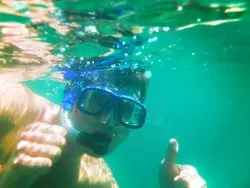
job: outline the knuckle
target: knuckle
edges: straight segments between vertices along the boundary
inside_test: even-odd
[[[42,145],[38,144],[33,144],[31,148],[30,148],[28,152],[29,152],[29,154],[33,156],[37,156],[41,155],[42,152],[43,154],[43,150],[44,150]]]
[[[50,168],[52,166],[52,162],[51,159],[47,158],[34,158],[34,162],[38,165],[37,166],[45,168]]]
[[[46,134],[48,135],[44,135],[44,139],[43,139],[45,143],[55,146],[57,146],[61,148],[66,144],[66,139],[63,137],[59,135]]]
[[[176,174],[181,174],[179,173],[183,170],[182,169],[181,165],[176,164],[175,166],[174,164],[174,169],[173,169]]]
[[[19,154],[19,156],[14,159],[13,164],[16,166],[24,166],[28,164],[30,162],[31,158],[30,156],[23,154]]]
[[[198,173],[196,168],[190,165],[180,165],[180,172],[188,172],[190,174],[194,174],[194,175]]]
[[[187,168],[189,172],[193,174],[197,174],[198,173],[196,168],[190,165],[186,165]]]
[[[43,144],[31,143],[30,145],[25,147],[22,147],[18,150],[24,153],[33,157],[48,157],[49,159],[53,159],[58,157],[60,156],[62,152],[60,148],[56,146]]]
[[[66,129],[60,126],[56,125],[52,125],[51,130],[52,128],[53,132],[57,134],[62,136],[66,136],[67,132]]]
[[[19,151],[24,149],[28,147],[29,147],[30,143],[29,142],[24,140],[20,140],[17,145],[16,149]]]
[[[25,129],[26,132],[31,132],[36,131],[40,129],[41,129],[41,128],[46,126],[44,123],[40,122],[35,122],[33,123],[28,125]]]
[[[66,143],[66,139],[64,137],[60,136],[58,139],[59,144],[61,147],[62,149],[63,145],[64,147]]]
[[[60,127],[62,135],[65,136],[67,135],[67,131],[66,128]]]
[[[52,159],[57,159],[60,155],[61,157],[62,151],[59,147],[58,147],[52,147],[50,152]]]
[[[40,122],[36,122],[37,125],[35,130],[39,130],[39,131],[48,129],[50,125],[46,123]]]
[[[52,161],[51,160],[47,158],[42,158],[38,157],[36,158],[32,158],[31,163],[30,161],[30,166],[33,170],[35,172],[39,174],[44,174],[48,172],[52,165]]]
[[[31,140],[35,140],[39,138],[40,136],[41,138],[41,133],[37,131],[26,131],[21,134],[21,139]]]
[[[61,156],[62,151],[59,147],[55,146],[47,145],[44,145],[40,146],[40,147],[38,151],[37,150],[35,151],[36,155],[36,156],[45,157],[51,160],[57,159],[57,158]]]
[[[52,165],[52,160],[51,160],[47,158],[45,162],[46,165],[49,169]]]
[[[43,174],[47,173],[52,166],[52,160],[48,158],[44,157],[32,157],[28,155],[23,154],[19,154],[15,159],[14,157],[13,163],[13,167],[17,168],[22,171],[26,174],[34,173],[42,175]]]

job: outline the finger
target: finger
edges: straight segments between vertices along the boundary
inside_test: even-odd
[[[58,116],[59,112],[59,108],[54,105],[48,105],[42,109],[36,120],[37,121],[50,124],[53,124]]]
[[[176,176],[174,179],[174,187],[177,188],[187,188],[191,187],[189,185],[189,181],[190,177],[182,175],[178,175],[180,176]]]
[[[181,178],[182,179],[188,182],[190,182],[193,178],[194,180],[194,176],[188,172],[181,172],[180,175],[176,176],[174,179],[174,181],[176,181]]]
[[[196,188],[206,187],[206,183],[197,173],[196,169],[190,166],[189,165],[187,169],[180,172],[180,175],[179,175],[174,178],[174,182],[177,188],[178,187],[186,187],[187,184],[189,186],[187,187]]]
[[[63,137],[57,134],[47,134],[36,131],[27,131],[29,132],[24,132],[21,134],[21,138],[22,140],[26,140],[32,142],[34,142],[40,144],[52,145],[57,146],[61,148],[65,145],[66,141],[67,140]]]
[[[54,160],[58,159],[59,155],[60,157],[62,152],[61,149],[55,146],[40,144],[38,144],[22,140],[18,143],[17,148],[18,151],[30,156],[31,157],[43,157],[48,158],[54,161]]]
[[[195,188],[206,188],[207,186],[205,181],[206,180],[202,179],[198,174],[197,177],[191,181],[190,186],[190,187]]]
[[[176,176],[172,173],[174,173],[174,165],[175,161],[178,151],[178,143],[176,139],[171,139],[170,138],[169,143],[165,159],[165,164],[168,171],[170,173],[174,176]]]
[[[45,133],[60,135],[64,137],[67,133],[66,129],[60,126],[56,125],[52,125],[40,122],[35,122],[35,123],[28,125],[25,130],[26,132],[30,132],[35,131]]]
[[[52,162],[50,159],[41,157],[31,157],[25,154],[21,154],[15,158],[13,162],[13,167],[14,167],[21,171],[25,173],[26,173],[45,174],[50,168],[52,166]]]
[[[190,165],[179,165],[179,167],[181,171],[180,173],[185,174],[187,173],[192,175],[193,176],[199,175],[198,174],[197,169],[194,167]]]

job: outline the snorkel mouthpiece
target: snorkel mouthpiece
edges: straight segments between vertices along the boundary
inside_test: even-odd
[[[61,125],[66,128],[68,132],[68,136],[70,140],[77,143],[90,149],[96,154],[100,156],[102,156],[106,154],[110,145],[112,140],[110,136],[97,132],[91,134],[87,133],[84,131],[80,131],[74,128],[72,121],[70,117],[70,112],[63,110],[62,110],[60,115]]]
[[[109,146],[111,142],[111,138],[109,136],[99,133],[97,133],[89,134],[83,131],[82,131],[77,134],[76,139],[77,143],[78,143],[81,145],[83,145],[88,148],[94,151],[94,153],[101,156],[106,154],[108,151]]]

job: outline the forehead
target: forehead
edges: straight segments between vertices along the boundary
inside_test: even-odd
[[[127,73],[121,72],[113,72],[111,73],[105,74],[101,74],[97,75],[93,78],[86,82],[86,86],[99,86],[106,87],[114,91],[118,92],[122,94],[131,95],[131,96],[136,97],[141,101],[144,96],[144,92],[146,85],[146,80],[143,76],[142,73],[131,72]]]
[[[89,86],[93,86],[102,87],[108,89],[116,93],[121,95],[125,95],[130,96],[137,99],[137,100],[141,100],[141,93],[140,88],[138,88],[130,86],[119,86],[109,83],[104,84],[100,84],[96,83],[98,84],[93,84]]]

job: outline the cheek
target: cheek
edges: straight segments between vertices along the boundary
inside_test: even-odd
[[[93,117],[78,111],[76,111],[72,116],[72,118],[75,128],[80,129],[84,129],[86,131],[91,131],[92,128],[93,130],[94,125],[93,127],[94,123],[95,125],[96,119]]]

